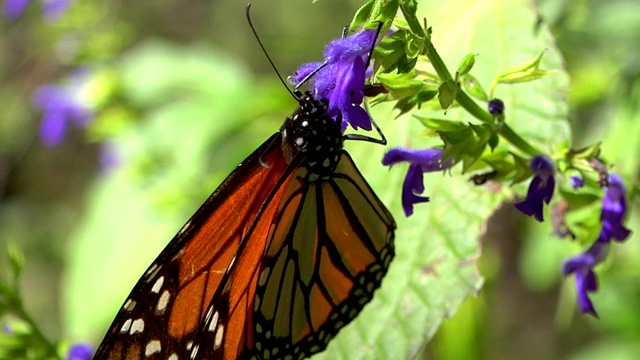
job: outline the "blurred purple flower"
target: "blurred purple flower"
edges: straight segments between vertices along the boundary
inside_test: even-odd
[[[449,159],[443,162],[442,159],[442,150],[433,148],[419,150],[399,148],[391,148],[384,156],[382,161],[383,165],[392,166],[401,162],[409,162],[410,164],[408,171],[403,184],[402,199],[403,208],[406,216],[410,216],[413,212],[413,205],[417,203],[428,202],[430,198],[417,195],[424,193],[423,173],[439,171],[452,167],[453,161]]]
[[[554,166],[552,160],[542,154],[533,158],[530,163],[530,167],[534,174],[534,177],[529,187],[526,199],[522,202],[515,204],[516,208],[525,214],[533,217],[541,223],[543,220],[543,202],[549,204],[554,191],[555,182],[554,177]]]
[[[78,72],[73,75],[71,79],[71,83],[65,86],[53,84],[48,84],[40,86],[34,93],[34,100],[36,107],[43,111],[43,115],[40,127],[40,137],[45,146],[53,147],[59,145],[62,141],[66,133],[69,121],[80,127],[85,127],[92,119],[93,115],[92,111],[83,97],[85,94],[83,93],[88,77],[86,73],[82,72]]]
[[[593,270],[594,266],[603,260],[607,254],[608,243],[598,240],[585,252],[569,259],[564,262],[562,266],[562,271],[566,276],[575,272],[576,280],[576,290],[578,297],[578,306],[582,314],[588,313],[598,317],[593,305],[588,296],[588,292],[595,292],[597,289],[597,279]]]
[[[574,174],[569,177],[569,182],[572,187],[572,188],[576,189],[580,188],[584,186],[584,179],[579,175]]]
[[[625,216],[626,210],[626,203],[625,196],[626,190],[621,178],[615,173],[610,173],[609,176],[608,186],[603,201],[602,210],[600,218],[602,225],[600,236],[601,241],[609,242],[612,238],[619,241],[625,240],[630,234],[630,230],[623,226],[622,222]]]
[[[44,0],[42,5],[43,9],[43,15],[47,21],[54,21],[59,19],[66,11],[72,0]]]
[[[310,89],[315,99],[319,100],[325,98],[329,101],[329,107],[327,113],[337,121],[341,118],[343,132],[349,124],[355,129],[362,128],[366,130],[372,130],[371,120],[368,114],[361,106],[364,96],[365,79],[372,75],[372,70],[365,68],[369,53],[377,35],[375,30],[365,30],[354,35],[334,40],[327,45],[324,52],[325,62],[321,63],[316,62],[304,64],[298,68],[292,79],[296,84],[306,80],[312,74]]]
[[[32,0],[5,0],[3,4],[3,11],[4,17],[10,20],[14,20],[18,18],[22,15],[24,11],[31,1]]]
[[[73,345],[70,349],[67,355],[67,360],[91,360],[94,350],[92,345],[87,343],[78,343],[80,344]]]
[[[66,11],[72,0],[42,0],[42,10],[44,18],[49,21],[54,21],[60,18]],[[6,19],[13,20],[18,19],[24,12],[26,8],[33,0],[5,0],[3,4],[3,12]]]

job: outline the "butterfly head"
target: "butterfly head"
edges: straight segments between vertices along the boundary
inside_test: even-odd
[[[340,122],[337,122],[327,114],[328,102],[324,99],[317,102],[309,92],[299,95],[299,107],[285,122],[281,128],[282,142],[282,148],[286,161],[290,163],[299,156],[302,156],[301,164],[314,174],[323,175],[332,173],[338,165],[343,145],[343,139]]]

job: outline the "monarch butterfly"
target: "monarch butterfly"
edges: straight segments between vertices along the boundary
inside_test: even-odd
[[[294,94],[299,104],[297,110],[285,121],[280,130],[269,138],[229,175],[177,234],[139,280],[117,315],[95,355],[95,359],[251,359],[300,359],[323,350],[340,329],[354,319],[379,286],[394,255],[394,231],[396,226],[392,216],[367,183],[343,147],[343,141],[348,138],[363,140],[362,136],[342,135],[341,123],[327,115],[328,100],[315,100],[308,91],[303,94],[296,90]]]

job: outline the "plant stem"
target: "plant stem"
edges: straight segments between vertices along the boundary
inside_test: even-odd
[[[60,357],[54,344],[51,343],[44,334],[39,328],[37,324],[29,315],[24,308],[19,294],[13,294],[10,300],[12,304],[10,305],[13,309],[21,319],[25,321],[30,327],[32,331],[32,335],[42,343],[45,347],[46,351],[45,358],[53,358],[57,360],[62,360]]]
[[[484,123],[495,124],[493,116],[483,109],[472,99],[464,92],[460,88],[456,93],[456,100],[460,106],[473,116]],[[505,123],[502,123],[498,131],[503,138],[523,152],[529,155],[535,156],[543,153],[527,142],[516,133]],[[446,66],[433,45],[429,37],[425,40],[426,50],[426,55],[441,80],[446,83],[452,83],[454,80]]]

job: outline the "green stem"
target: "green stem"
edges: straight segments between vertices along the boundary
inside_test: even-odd
[[[459,89],[456,96],[456,100],[460,106],[473,116],[484,123],[495,124],[493,116],[483,109],[463,91]],[[542,152],[527,142],[516,133],[505,123],[502,123],[498,131],[501,136],[515,147],[527,154],[533,156],[542,154]],[[434,69],[443,82],[448,83],[452,83],[454,79],[433,45],[430,38],[425,40],[426,50],[426,54]]]
[[[25,310],[18,294],[13,294],[10,300],[12,304],[13,309],[22,320],[23,320],[31,327],[32,333],[35,337],[38,340],[45,346],[46,350],[45,358],[49,358],[51,357],[57,360],[62,360],[59,355],[56,348],[47,338],[44,334],[39,328],[37,324],[28,314]]]

